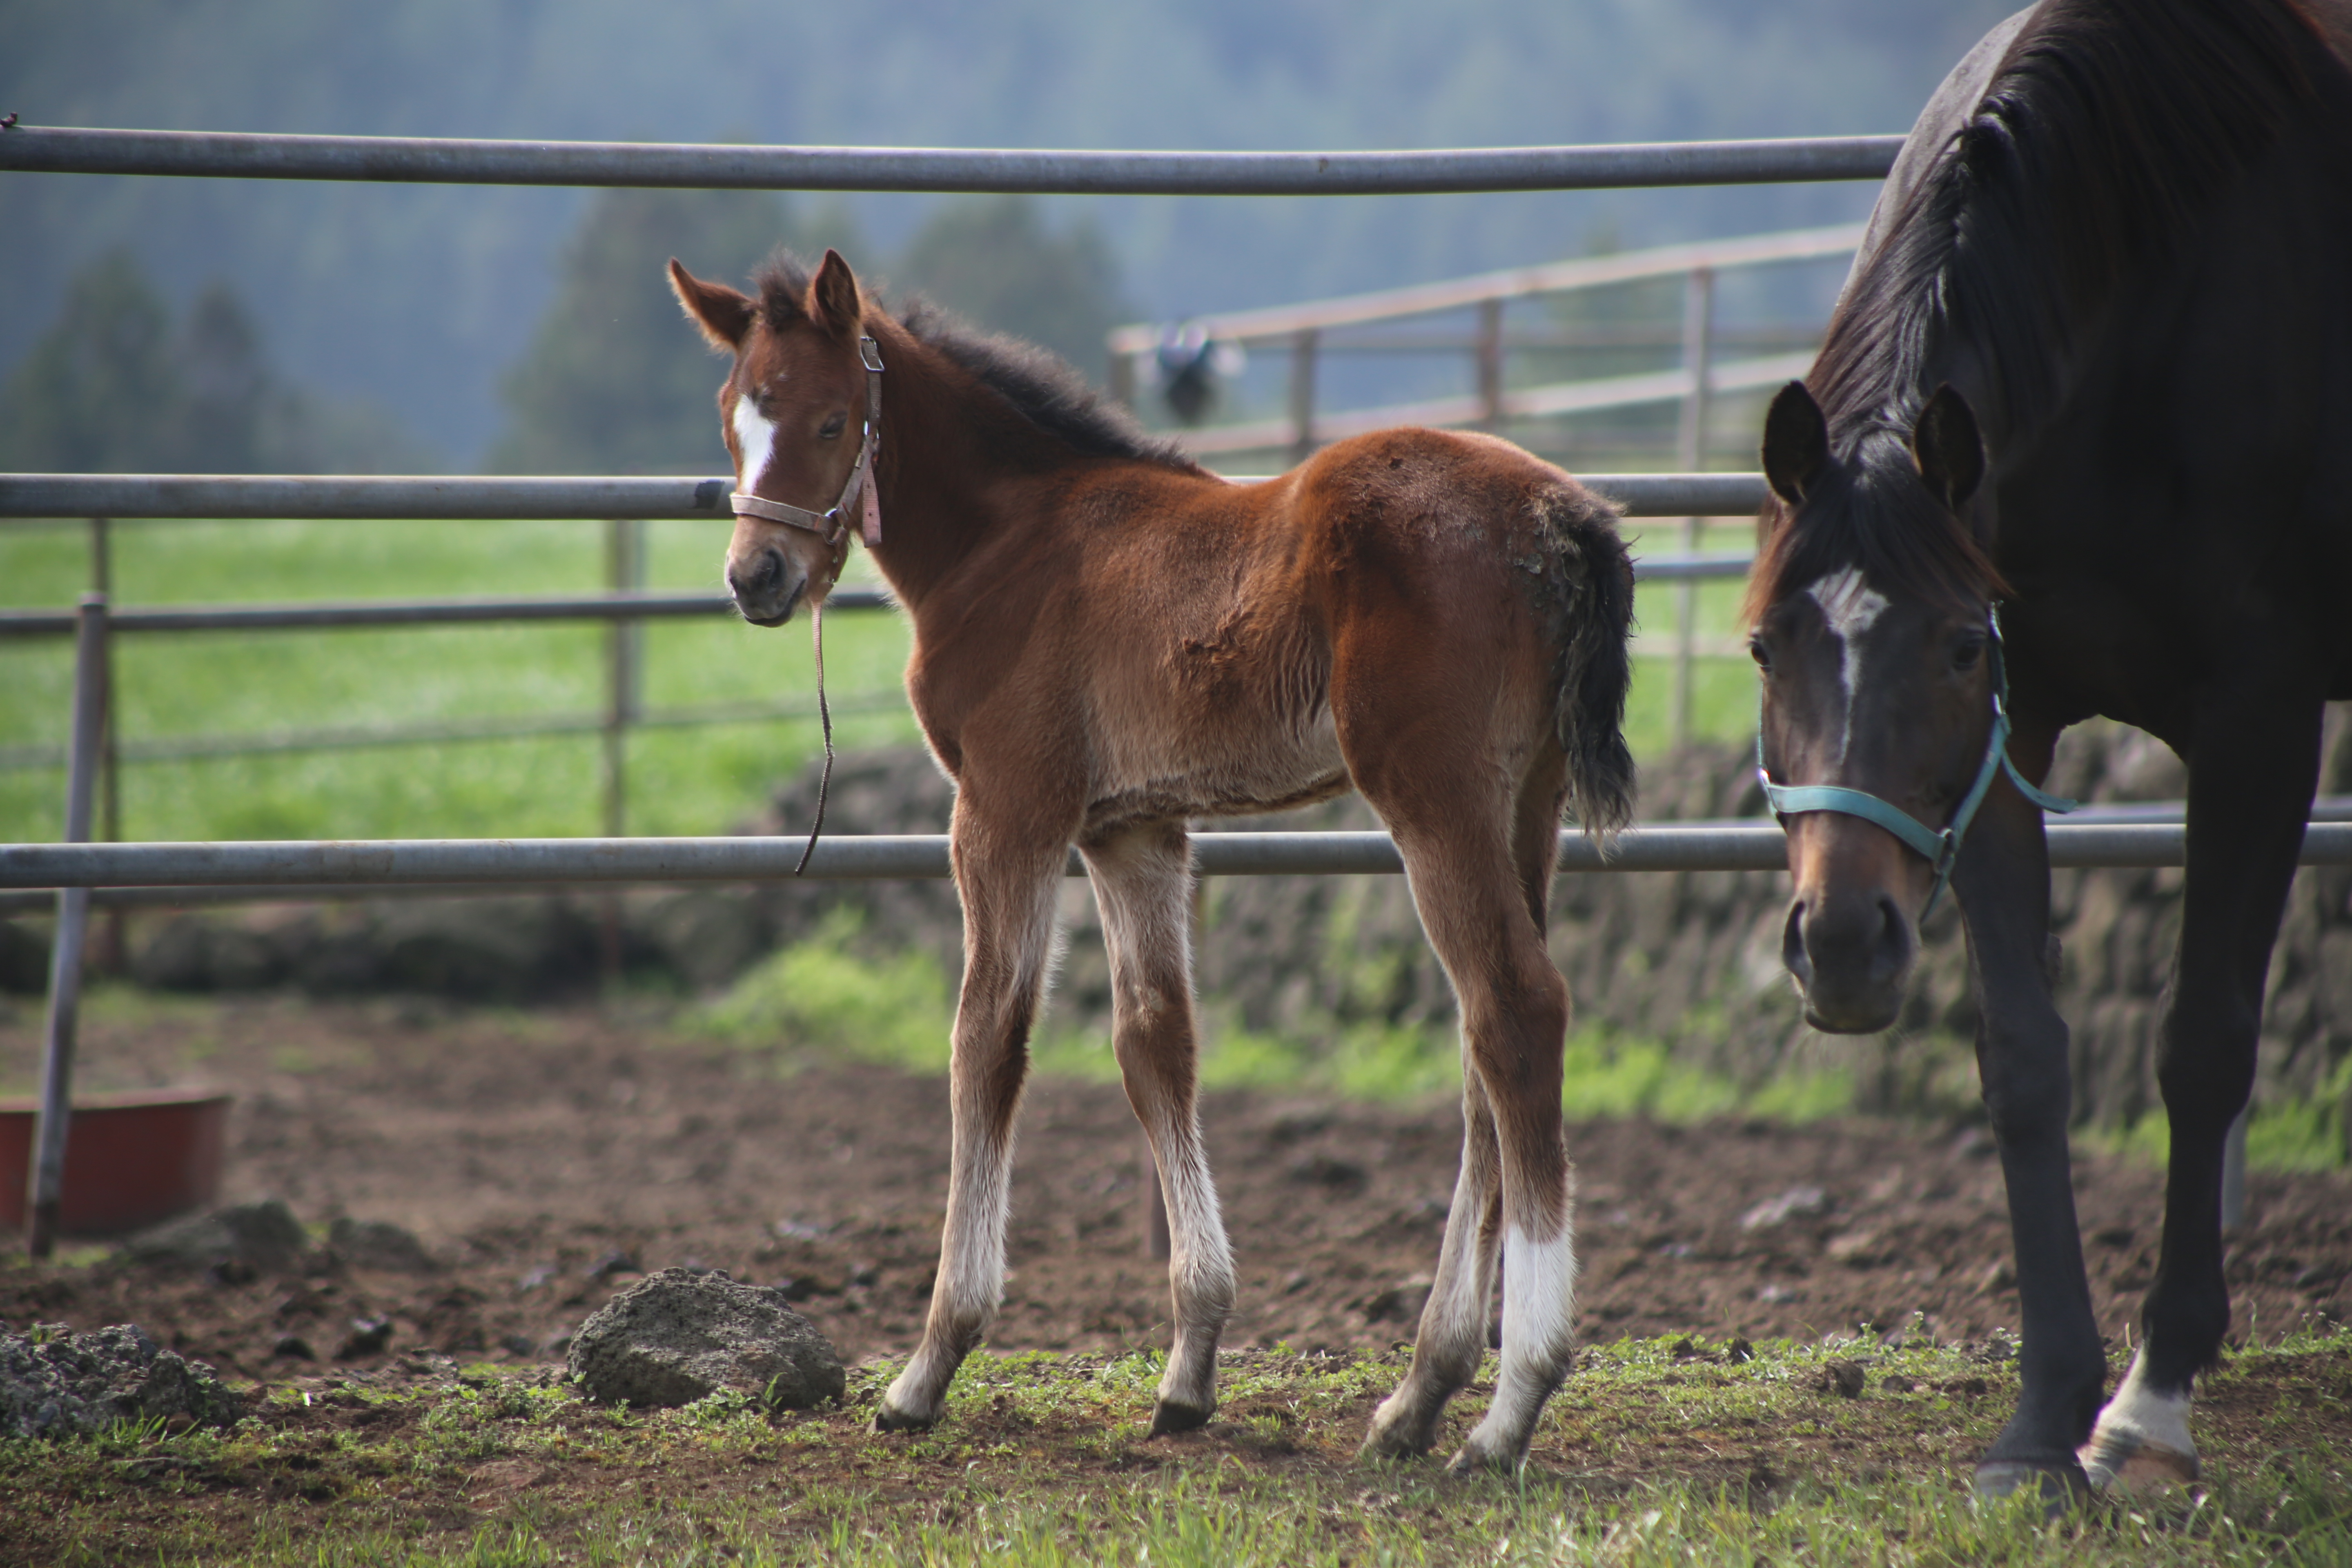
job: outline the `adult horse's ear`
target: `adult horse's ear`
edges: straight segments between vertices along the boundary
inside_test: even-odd
[[[857,281],[848,263],[835,250],[828,248],[811,288],[811,315],[816,323],[836,336],[854,336],[862,322],[863,308]]]
[[[725,285],[698,279],[673,257],[667,268],[671,287],[689,319],[693,321],[713,348],[731,352],[739,349],[755,320],[756,309],[750,298]]]
[[[1761,454],[1765,475],[1773,492],[1790,505],[1798,505],[1829,463],[1829,448],[1825,416],[1802,381],[1791,381],[1775,395],[1767,415]]]
[[[1955,511],[1973,495],[1983,479],[1986,462],[1982,440],[1975,417],[1963,395],[1946,383],[1932,395],[1915,423],[1912,442],[1913,455],[1924,484]]]

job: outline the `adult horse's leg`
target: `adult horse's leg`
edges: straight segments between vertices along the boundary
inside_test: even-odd
[[[947,1389],[961,1360],[977,1345],[1001,1303],[1014,1118],[1028,1062],[1027,1043],[1048,975],[1055,882],[1063,871],[1067,844],[1007,822],[982,819],[968,779],[955,807],[951,837],[953,868],[964,920],[964,971],[952,1041],[951,1084],[952,1133],[949,1203],[932,1300],[919,1348],[881,1401],[875,1421],[877,1430],[921,1429],[938,1422]]]
[[[2002,779],[1987,796],[1951,878],[1968,931],[1969,977],[1977,994],[1977,1068],[2009,1197],[2009,1240],[2017,1258],[2017,1296],[2022,1330],[2017,1409],[1977,1464],[1977,1490],[1998,1497],[2031,1486],[2055,1505],[2084,1489],[2074,1456],[2107,1376],[2074,1208],[2074,1170],[2065,1135],[2074,1096],[2065,1024],[2050,994],[2056,981],[2050,934],[2050,847],[2039,811]],[[2011,751],[2032,778],[2047,771],[2058,727],[2021,717]]]
[[[1574,1259],[1571,1177],[1559,1107],[1569,995],[1530,912],[1513,830],[1517,803],[1497,797],[1496,762],[1475,746],[1414,745],[1411,720],[1401,717],[1385,761],[1412,756],[1420,768],[1408,781],[1389,765],[1357,765],[1360,787],[1394,831],[1425,931],[1453,984],[1461,1010],[1466,1062],[1487,1100],[1498,1155],[1504,1286],[1502,1366],[1489,1410],[1452,1460],[1454,1469],[1514,1468],[1522,1461],[1542,1405],[1569,1372],[1572,1352]],[[1454,1225],[1474,1216],[1460,1188],[1445,1242],[1455,1261],[1455,1309],[1475,1287],[1467,1238],[1456,1242]],[[1375,1420],[1375,1451],[1384,1450],[1383,1429],[1409,1437],[1419,1409],[1391,1401]],[[1420,1382],[1419,1358],[1402,1394],[1424,1401],[1459,1364],[1440,1364]],[[1451,1337],[1432,1350],[1460,1352]]]
[[[1171,1289],[1175,1319],[1174,1342],[1150,1428],[1153,1436],[1200,1426],[1215,1409],[1215,1358],[1219,1338],[1235,1300],[1234,1266],[1200,1132],[1196,1101],[1196,1039],[1191,975],[1189,847],[1181,823],[1136,826],[1082,844],[1100,909],[1114,991],[1114,1047],[1129,1100],[1154,1150],[1170,1221]]]
[[[1412,1365],[1402,1384],[1377,1409],[1361,1451],[1366,1458],[1400,1458],[1418,1456],[1432,1447],[1444,1404],[1474,1377],[1488,1342],[1488,1318],[1503,1232],[1501,1152],[1494,1112],[1465,1029],[1464,1038],[1464,1141],[1461,1163],[1433,1288],[1420,1320]],[[1557,754],[1547,752],[1542,769],[1522,788],[1513,847],[1523,900],[1540,934],[1547,921],[1551,877],[1557,858],[1560,766]]]
[[[2315,695],[2295,691],[2290,679],[2230,682],[2200,704],[2192,742],[2183,916],[2174,981],[2158,1029],[2158,1078],[2169,1122],[2170,1145],[2160,1258],[2142,1314],[2143,1342],[2126,1378],[2100,1415],[2081,1456],[2093,1483],[2196,1480],[2200,1472],[2188,1422],[2194,1375],[2213,1364],[2231,1317],[2221,1240],[2220,1202],[2223,1145],[2229,1127],[2245,1106],[2252,1082],[2266,973],[2317,779],[2322,707]]]

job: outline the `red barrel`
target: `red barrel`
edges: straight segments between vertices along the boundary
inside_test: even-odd
[[[210,1203],[217,1194],[224,1157],[226,1115],[232,1096],[207,1089],[94,1094],[74,1104],[64,1171],[60,1230],[69,1235],[101,1236],[131,1231]],[[0,1100],[0,1223],[23,1229],[37,1102],[30,1099]]]

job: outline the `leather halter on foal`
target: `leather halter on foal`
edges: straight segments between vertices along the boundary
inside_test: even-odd
[[[881,439],[880,426],[881,379],[884,368],[875,339],[862,336],[859,344],[861,361],[866,373],[866,411],[860,449],[856,462],[834,507],[821,513],[740,491],[730,494],[732,511],[816,532],[828,546],[839,546],[850,508],[861,502],[861,535],[869,549],[880,544],[881,530],[877,485],[871,481]]]
[[[1973,783],[1948,826],[1937,832],[1891,803],[1867,792],[1834,785],[1782,785],[1773,783],[1765,765],[1761,726],[1758,737],[1758,771],[1765,795],[1777,817],[1810,812],[1832,812],[1861,817],[1885,830],[1932,864],[1936,879],[1919,917],[1923,922],[1935,907],[1948,880],[1964,836],[1998,772],[2006,772],[2018,791],[2043,811],[2065,814],[2078,809],[2080,803],[2047,794],[2021,777],[2006,752],[2011,727],[2008,710],[2009,691],[1997,611],[1988,616],[1994,717],[1986,753]]]

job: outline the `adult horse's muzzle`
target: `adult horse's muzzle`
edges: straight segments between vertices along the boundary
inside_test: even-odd
[[[1807,814],[1789,820],[1790,863],[1797,888],[1783,931],[1782,958],[1804,1001],[1807,1022],[1828,1033],[1873,1033],[1892,1026],[1899,1014],[1918,950],[1916,925],[1909,908],[1916,900],[1909,852],[1889,836],[1861,821],[1823,814]]]

